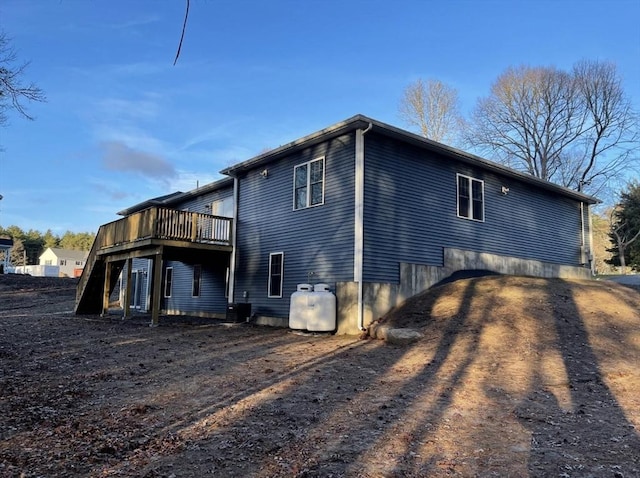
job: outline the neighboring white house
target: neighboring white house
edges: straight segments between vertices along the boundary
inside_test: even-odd
[[[0,273],[7,273],[10,265],[10,251],[13,246],[13,239],[4,237],[0,238],[0,253],[3,253],[2,258],[0,261]]]
[[[78,277],[80,276],[85,265],[89,253],[86,251],[70,250],[50,247],[46,249],[44,253],[39,258],[39,264],[47,266],[59,266],[59,277]]]

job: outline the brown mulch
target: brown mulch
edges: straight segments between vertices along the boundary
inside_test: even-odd
[[[640,292],[611,282],[550,280],[502,276],[467,279],[443,285],[414,298],[381,320],[391,325],[420,329],[425,338],[409,346],[392,346],[380,341],[355,337],[292,333],[287,330],[192,318],[161,317],[159,328],[150,328],[148,316],[139,316],[123,321],[116,311],[105,317],[72,315],[76,280],[0,275],[0,476],[14,477],[220,477],[420,477],[469,476],[640,477]]]

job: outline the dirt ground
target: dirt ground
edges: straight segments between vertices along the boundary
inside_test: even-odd
[[[0,476],[15,477],[445,477],[640,477],[640,291],[611,282],[550,280],[497,276],[461,280],[430,290],[384,318],[387,323],[421,329],[425,338],[409,346],[394,346],[368,338],[293,333],[287,330],[201,319],[161,317],[159,328],[149,328],[148,317],[138,316],[123,322],[118,314],[105,317],[72,315],[76,280],[0,275]]]

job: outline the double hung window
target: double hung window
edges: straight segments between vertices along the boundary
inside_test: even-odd
[[[324,200],[324,157],[294,166],[294,210],[302,209],[323,204]]]
[[[281,253],[271,253],[269,257],[269,270],[268,293],[269,298],[282,298],[283,280],[283,271],[284,253],[280,252]]]
[[[201,276],[202,268],[200,264],[193,265],[193,270],[192,293],[192,297],[200,297],[201,281]]]
[[[484,182],[458,173],[457,178],[457,215],[460,217],[480,221],[484,221]]]

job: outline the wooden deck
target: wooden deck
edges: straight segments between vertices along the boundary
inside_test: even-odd
[[[101,255],[109,252],[116,248],[129,249],[139,247],[137,243],[144,241],[163,241],[167,242],[212,245],[231,246],[231,235],[232,219],[228,218],[199,213],[154,207],[131,215],[119,220],[107,224],[101,227],[101,233],[96,238],[97,253]]]
[[[231,218],[158,207],[152,207],[100,227],[89,255],[77,288],[76,303],[76,313],[93,313],[104,312],[108,302],[108,298],[126,261],[136,257],[150,257],[161,260],[168,254],[174,259],[187,258],[197,252],[215,251],[232,252],[233,222]],[[154,309],[154,316],[159,312]]]

